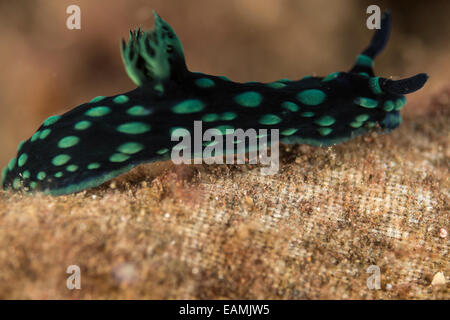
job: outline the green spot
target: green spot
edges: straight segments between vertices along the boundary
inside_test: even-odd
[[[246,107],[255,107],[259,106],[262,101],[262,96],[258,92],[250,91],[248,92],[242,93],[236,96],[234,99],[239,105]]]
[[[397,111],[402,109],[406,103],[406,98],[404,97],[400,97],[402,98],[397,99],[395,105],[395,110],[397,110]]]
[[[281,118],[273,114],[268,114],[263,116],[259,119],[259,123],[265,125],[274,125],[279,123],[283,120]]]
[[[286,84],[285,83],[277,82],[273,82],[266,85],[271,88],[277,89],[281,88],[286,87]]]
[[[380,86],[379,81],[379,77],[373,77],[369,79],[369,86],[373,93],[378,95],[383,93],[383,92]]]
[[[206,122],[213,122],[219,120],[219,118],[218,114],[212,113],[208,114],[207,114],[202,117],[202,120]]]
[[[277,81],[278,82],[292,82],[292,80],[290,79],[284,78]]]
[[[38,172],[37,176],[36,176],[38,180],[42,181],[43,180],[45,179],[46,175],[47,174],[43,171],[39,171],[41,172]]]
[[[359,122],[363,122],[368,120],[370,116],[367,114],[360,114],[362,115],[357,115],[359,116],[355,117],[355,121]]]
[[[99,107],[95,107],[85,112],[85,115],[92,117],[100,117],[108,114],[112,111],[111,110],[109,107],[105,106],[97,106]]]
[[[337,72],[333,72],[322,79],[322,82],[325,82],[330,81],[336,79],[339,75],[341,73]]]
[[[21,187],[21,182],[19,178],[15,178],[13,181],[13,188],[17,190],[18,189]]]
[[[128,134],[141,134],[150,131],[151,127],[151,126],[145,123],[139,122],[130,122],[118,126],[117,129],[120,132]]]
[[[230,112],[226,112],[224,113],[220,116],[221,120],[228,121],[234,120],[237,116],[236,113]]]
[[[308,89],[298,93],[297,97],[299,101],[306,105],[314,106],[320,104],[325,100],[326,96],[324,92],[320,90],[316,89]]]
[[[354,103],[362,107],[371,109],[372,108],[376,108],[378,104],[379,103],[375,100],[370,98],[361,97],[357,97],[354,101]]]
[[[8,164],[8,168],[11,172],[14,168],[16,163],[16,159],[15,157],[11,159]]]
[[[57,122],[61,117],[62,116],[56,115],[54,116],[52,116],[48,118],[43,122],[43,126],[49,126]]]
[[[58,147],[61,148],[69,148],[76,145],[79,141],[80,140],[78,137],[74,136],[69,136],[62,138],[58,143]]]
[[[55,166],[60,166],[65,164],[72,158],[69,155],[65,154],[61,154],[57,156],[55,156],[52,160],[52,164]]]
[[[38,131],[34,133],[30,139],[31,142],[33,142],[38,139],[40,135],[40,131]]]
[[[84,130],[90,127],[92,122],[88,121],[82,120],[84,121],[80,121],[75,124],[74,127],[77,130]]]
[[[356,128],[360,128],[363,124],[363,122],[353,121],[355,122],[351,122],[350,125],[351,127]]]
[[[130,157],[131,156],[120,153],[115,153],[108,159],[112,162],[123,162],[129,159]]]
[[[30,172],[27,170],[25,170],[22,174],[22,176],[24,179],[28,179],[30,176]]]
[[[78,170],[78,166],[76,165],[75,165],[71,164],[73,165],[68,165],[66,168],[66,170],[70,172],[74,172]]]
[[[294,128],[291,128],[287,129],[281,132],[281,134],[285,136],[289,136],[292,135],[298,131],[298,129]]]
[[[314,112],[306,111],[308,112],[304,112],[300,114],[302,117],[313,117],[315,115]]]
[[[104,99],[106,97],[104,96],[98,96],[94,98],[89,102],[91,103],[95,103],[100,101]]]
[[[25,153],[23,153],[18,159],[18,166],[21,167],[25,164],[28,158],[28,155]]]
[[[329,135],[332,131],[332,129],[330,128],[319,128],[317,129],[320,135],[325,136]]]
[[[17,148],[17,152],[21,152],[20,151],[22,147],[26,141],[24,140],[20,142]]]
[[[225,81],[231,82],[231,81],[228,77],[224,76],[219,76],[219,78]]]
[[[298,105],[294,103],[289,101],[286,101],[281,104],[282,108],[286,109],[293,112],[297,112],[299,110],[299,106]]]
[[[184,101],[183,101],[172,107],[172,111],[175,113],[182,114],[186,114],[198,112],[203,110],[205,106],[203,102],[199,100],[195,99],[189,99]]]
[[[313,121],[317,124],[321,126],[330,126],[334,124],[336,120],[335,119],[335,118],[328,116],[323,116]]]
[[[215,85],[214,81],[208,78],[199,78],[201,79],[197,79],[195,82],[196,85],[202,88],[209,88],[215,86]]]
[[[119,152],[127,154],[134,154],[144,149],[144,145],[140,143],[134,142],[130,142],[128,143],[127,143],[120,145],[117,149]]]
[[[372,68],[373,68],[373,59],[368,56],[364,55],[365,54],[362,54],[358,55],[356,62],[357,65],[362,66],[366,66]]]
[[[116,96],[113,100],[114,103],[121,104],[125,103],[129,101],[129,98],[125,95],[118,95],[120,96]]]
[[[63,172],[58,172],[54,174],[54,177],[59,178],[61,178],[63,176]]]
[[[36,189],[37,185],[37,183],[33,181],[31,182],[30,183],[30,188],[32,189]]]
[[[45,129],[40,133],[39,138],[39,139],[43,140],[44,139],[51,133],[51,129]]]
[[[367,73],[365,72],[361,72],[358,74],[364,77],[368,78],[371,76]]]
[[[395,107],[395,105],[393,101],[388,101],[390,100],[386,101],[385,100],[384,106],[384,110],[388,112],[392,111]]]
[[[158,155],[162,155],[168,152],[170,150],[166,148],[162,148],[164,149],[161,149],[156,152]]]
[[[90,170],[96,169],[100,168],[100,164],[96,162],[92,163],[91,163],[86,167]]]
[[[309,79],[313,78],[312,77],[311,75],[307,75],[303,77],[302,80]]]
[[[136,105],[128,109],[127,112],[129,115],[136,116],[145,116],[151,114],[151,111],[147,109],[140,105]]]
[[[233,133],[231,132],[227,132],[227,130],[233,130],[234,133],[234,127],[229,125],[219,125],[221,126],[217,126],[216,129],[218,129],[223,135]]]

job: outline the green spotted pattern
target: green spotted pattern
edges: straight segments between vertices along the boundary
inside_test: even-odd
[[[125,154],[119,153],[115,153],[108,159],[112,162],[123,162],[129,159],[130,157],[130,156]]]
[[[296,103],[288,101],[286,101],[281,104],[281,107],[292,112],[296,112],[299,111],[300,108],[299,107]]]
[[[311,106],[315,106],[320,104],[323,103],[326,98],[326,94],[322,91],[317,89],[308,89],[298,93],[297,97],[300,102],[306,105]]]
[[[238,95],[234,98],[235,102],[242,106],[247,107],[258,107],[261,103],[263,99],[262,95],[260,93],[253,91],[247,91],[249,92],[245,92]]]
[[[41,172],[38,172],[36,178],[41,181],[45,179],[46,175],[47,174],[43,171],[39,171]]]
[[[34,133],[30,139],[31,143],[32,142],[36,141],[39,137],[41,132],[39,131],[38,131]]]
[[[327,82],[335,79],[339,77],[340,73],[341,72],[333,72],[322,79],[322,82]]]
[[[383,93],[383,92],[380,86],[379,81],[379,77],[373,77],[369,79],[369,86],[373,93],[377,95],[379,95]]]
[[[275,82],[269,83],[266,85],[271,88],[278,89],[286,87],[286,84],[281,82],[277,82],[279,81]]]
[[[219,120],[219,115],[214,113],[209,113],[211,114],[207,114],[202,117],[202,120],[205,122],[214,122]]]
[[[145,116],[151,114],[151,111],[147,109],[140,105],[137,105],[132,107],[127,110],[127,114],[131,115],[132,116]]]
[[[85,112],[87,113],[84,113],[88,116],[93,117],[101,117],[106,115],[110,113],[111,111],[111,109],[109,107],[105,106],[97,106],[99,107],[95,107]]]
[[[56,156],[52,159],[52,164],[55,166],[61,166],[66,164],[71,158],[69,155],[65,154],[61,154]]]
[[[197,86],[203,88],[207,88],[214,87],[215,85],[214,81],[208,78],[200,78],[196,80],[195,83]]]
[[[123,104],[128,102],[130,98],[125,95],[119,95],[117,96],[113,99],[113,101],[114,103],[119,104]]]
[[[363,54],[359,54],[356,60],[356,64],[362,66],[366,66],[372,68],[373,68],[374,62],[373,64],[373,59],[368,56],[367,56]]]
[[[140,143],[134,142],[129,142],[124,144],[123,144],[118,147],[117,150],[122,153],[129,154],[134,154],[139,152],[143,150],[144,149],[144,145]]]
[[[62,116],[56,115],[54,116],[52,116],[48,118],[43,122],[43,126],[49,126],[57,122],[61,117]]]
[[[172,107],[172,111],[175,113],[180,114],[187,114],[199,112],[203,110],[205,106],[203,102],[197,99],[189,99],[179,103]]]
[[[156,152],[158,155],[162,155],[167,153],[169,150],[170,149],[164,148],[162,149],[161,149]]]
[[[383,107],[385,111],[389,112],[393,110],[394,110],[395,106],[394,102],[389,100],[387,101],[385,101],[384,106],[385,107]]]
[[[263,116],[259,119],[259,123],[265,125],[274,125],[279,123],[283,120],[281,118],[273,114],[268,114]]]
[[[67,171],[70,172],[74,172],[78,170],[78,166],[76,165],[75,165],[71,164],[73,165],[68,165],[66,168]]]
[[[306,111],[308,112],[304,112],[300,114],[300,116],[305,117],[307,118],[312,117],[316,114],[315,113],[310,111]]]
[[[117,129],[120,132],[128,134],[142,134],[147,132],[151,130],[151,126],[145,123],[141,122],[130,122],[118,126]]]
[[[234,120],[237,116],[237,114],[233,112],[226,112],[221,115],[220,114],[220,119],[225,121],[229,121]]]
[[[45,129],[40,133],[39,138],[39,139],[43,140],[44,139],[51,133],[51,129]]]
[[[29,171],[27,170],[26,170],[22,173],[22,177],[25,179],[31,178],[30,177],[31,175]]]
[[[18,167],[23,167],[21,166],[25,165],[26,162],[28,158],[28,155],[25,153],[23,153],[18,159]]]
[[[330,128],[319,128],[317,129],[319,133],[321,136],[325,136],[329,135],[332,131],[332,129]]]
[[[84,130],[90,127],[92,123],[90,121],[82,120],[84,121],[80,121],[75,124],[74,127],[77,130]]]
[[[280,133],[285,136],[290,136],[294,134],[299,130],[295,128],[290,128],[285,130],[284,130]]]
[[[370,98],[362,97],[357,97],[354,101],[354,103],[362,107],[372,109],[372,108],[376,108],[378,106],[378,102],[375,100]]]
[[[101,164],[100,166],[100,163],[95,162],[93,163],[88,164],[87,168],[90,170],[92,170],[100,168]]]
[[[75,146],[80,140],[78,137],[74,136],[69,136],[62,138],[58,143],[58,147],[61,148],[69,148]]]
[[[61,178],[63,176],[63,172],[59,171],[60,172],[56,172],[54,175],[54,177],[59,178]]]
[[[330,116],[322,116],[314,121],[317,125],[324,126],[330,126],[334,124],[336,120],[332,117]]]
[[[406,98],[404,97],[400,97],[402,98],[397,99],[395,105],[395,110],[398,111],[402,109],[406,103]]]
[[[104,96],[98,96],[94,98],[89,102],[91,103],[95,103],[101,101],[106,97]]]

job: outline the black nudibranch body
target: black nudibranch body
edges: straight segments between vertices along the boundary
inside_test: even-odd
[[[122,55],[126,71],[130,77],[138,86],[135,90],[110,97],[99,96],[61,115],[49,117],[30,138],[19,145],[17,155],[2,172],[2,188],[9,190],[39,191],[55,195],[72,193],[97,186],[127,171],[140,164],[168,159],[175,142],[171,140],[171,134],[175,128],[183,128],[192,133],[194,121],[202,120],[204,129],[216,128],[224,133],[226,129],[249,128],[279,129],[280,141],[288,144],[297,143],[324,146],[341,143],[375,128],[388,132],[401,124],[400,109],[407,103],[404,95],[420,89],[427,80],[427,74],[419,74],[410,78],[395,81],[373,75],[373,59],[384,47],[389,37],[391,21],[389,14],[385,14],[382,21],[382,28],[376,31],[370,45],[357,57],[355,65],[349,72],[334,72],[325,77],[305,77],[299,80],[280,80],[270,83],[235,83],[226,78],[191,72],[186,67],[182,45],[172,28],[155,13],[155,28],[147,32],[139,30],[131,32],[128,43],[122,42]]]

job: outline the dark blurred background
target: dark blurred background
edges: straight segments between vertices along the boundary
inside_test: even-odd
[[[450,1],[372,1],[350,0],[343,1],[315,0],[119,0],[112,1],[86,0],[22,0],[18,1],[0,0],[1,45],[0,50],[0,167],[4,166],[15,154],[18,141],[29,138],[47,116],[66,111],[98,95],[112,95],[135,88],[123,69],[119,49],[120,39],[128,36],[128,29],[140,26],[147,30],[153,26],[152,9],[156,10],[175,30],[183,43],[189,70],[227,76],[234,81],[270,81],[282,78],[299,78],[306,74],[325,75],[334,71],[348,70],[353,63],[357,54],[367,45],[373,32],[365,27],[367,5],[376,4],[383,10],[390,8],[393,18],[393,31],[390,42],[384,53],[376,61],[377,75],[398,78],[425,71],[432,76],[423,90],[410,96],[409,101],[424,101],[422,105],[414,102],[405,112],[420,114],[429,96],[450,84],[450,18]],[[66,7],[74,3],[81,7],[81,30],[67,30],[66,25]]]

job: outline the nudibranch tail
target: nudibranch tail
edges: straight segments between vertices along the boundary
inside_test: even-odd
[[[391,24],[390,16],[387,12],[382,19],[381,28],[376,31],[370,44],[357,58],[355,66],[348,72],[334,72],[324,77],[307,76],[299,80],[282,79],[271,83],[248,82],[236,83],[226,78],[189,71],[186,66],[182,45],[172,28],[155,13],[155,28],[145,33],[139,29],[132,31],[128,42],[122,41],[122,57],[127,74],[138,87],[132,91],[109,97],[99,96],[61,115],[49,117],[29,139],[19,145],[17,154],[2,172],[1,184],[5,190],[41,191],[53,195],[68,194],[97,186],[127,171],[140,164],[169,159],[172,151],[179,152],[178,140],[172,141],[173,133],[180,129],[184,136],[195,137],[194,123],[202,122],[202,130],[215,129],[220,137],[229,137],[232,132],[267,129],[267,142],[271,135],[271,129],[278,129],[281,143],[302,143],[317,146],[327,146],[343,142],[377,128],[387,132],[399,126],[401,122],[400,111],[407,102],[404,95],[420,89],[427,80],[427,74],[421,74],[400,80],[374,76],[373,60],[385,46],[389,37]],[[254,146],[223,151],[229,154],[238,154]],[[194,157],[198,151],[195,145],[185,152]],[[214,147],[215,140],[203,143],[204,149]],[[257,148],[263,148],[259,142],[265,135],[257,136]]]

